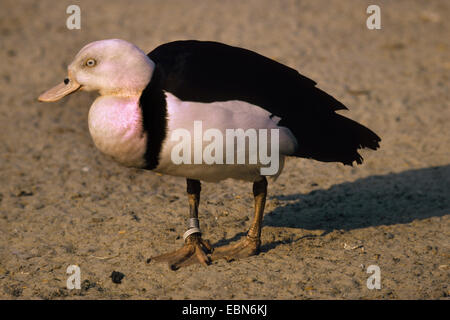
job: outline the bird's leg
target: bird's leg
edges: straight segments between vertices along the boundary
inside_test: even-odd
[[[209,241],[202,239],[199,227],[198,212],[198,207],[200,199],[201,183],[197,180],[187,179],[187,190],[190,212],[189,227],[183,236],[185,243],[183,247],[173,252],[150,258],[150,260],[157,262],[168,262],[169,266],[173,271],[181,267],[196,263],[200,263],[206,266],[210,263],[210,259],[207,254],[212,252],[212,248]]]
[[[254,218],[250,228],[245,238],[236,243],[221,247],[215,249],[212,255],[212,260],[224,258],[228,261],[236,259],[243,258],[258,254],[261,242],[260,238],[261,232],[261,227],[264,211],[265,203],[267,192],[267,181],[265,177],[261,181],[254,182],[253,189],[255,208]]]

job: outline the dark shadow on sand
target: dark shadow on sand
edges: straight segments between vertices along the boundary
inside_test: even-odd
[[[433,167],[364,178],[352,182],[335,185],[326,190],[320,189],[314,190],[307,194],[277,195],[270,197],[287,203],[266,214],[264,224],[270,226],[299,228],[311,230],[324,230],[328,232],[335,230],[348,230],[373,226],[407,223],[417,219],[423,219],[435,216],[442,216],[450,213],[450,165],[445,166]]]
[[[335,185],[326,190],[318,188],[307,194],[273,195],[268,198],[280,200],[280,206],[265,215],[263,225],[267,226],[299,228],[310,230],[324,230],[324,234],[337,230],[349,230],[374,226],[400,224],[408,223],[418,219],[423,219],[435,216],[443,216],[450,213],[450,165],[433,167],[364,178],[352,182]],[[246,233],[239,233],[231,239],[222,240],[215,245],[223,245],[238,239]],[[269,243],[262,246],[261,251],[268,251],[281,243]]]

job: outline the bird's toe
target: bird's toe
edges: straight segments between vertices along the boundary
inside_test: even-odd
[[[221,259],[224,259],[228,261],[231,261],[248,257],[259,254],[260,243],[260,239],[253,239],[247,236],[245,238],[236,243],[216,248],[213,253],[211,258],[213,261]]]
[[[177,270],[182,267],[188,266],[194,264],[199,263],[205,266],[209,265],[211,262],[211,258],[207,255],[212,252],[213,249],[208,240],[204,240],[197,234],[192,234],[186,241],[185,245],[181,248],[173,252],[150,258],[147,262],[153,261],[158,263],[161,262],[167,262],[170,269],[173,270]]]

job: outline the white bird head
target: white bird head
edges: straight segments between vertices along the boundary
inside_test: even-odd
[[[57,101],[65,96],[78,90],[93,91],[99,91],[101,95],[133,96],[138,95],[144,90],[151,78],[154,68],[154,64],[140,48],[126,41],[118,39],[111,39],[92,42],[82,48],[68,67],[68,74],[62,83],[47,91],[40,95],[38,100],[46,102]]]

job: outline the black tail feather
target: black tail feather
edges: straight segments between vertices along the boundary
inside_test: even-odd
[[[358,153],[358,149],[367,148],[375,150],[379,147],[380,137],[371,130],[355,121],[335,113],[314,117],[312,121],[304,122],[302,126],[296,126],[293,133],[297,138],[299,144],[299,148],[295,155],[301,157],[310,158],[326,162],[340,162],[346,165],[352,165],[355,160],[357,164],[363,163],[363,157]]]

